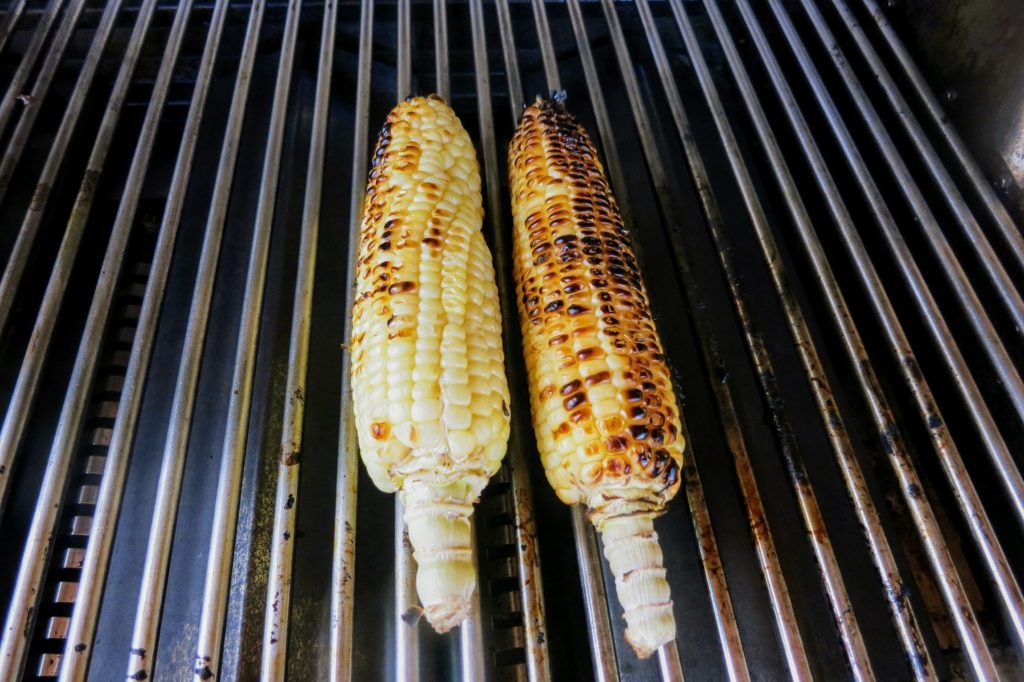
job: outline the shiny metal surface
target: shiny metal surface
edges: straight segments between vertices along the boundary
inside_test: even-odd
[[[267,276],[271,232],[277,198],[284,136],[301,8],[300,0],[290,0],[285,22],[262,172],[234,363],[231,396],[228,404],[226,429],[222,451],[207,566],[194,669],[196,681],[201,682],[210,679],[206,671],[220,671],[221,649],[228,605],[228,595],[233,553],[223,550],[234,547],[240,503],[242,470],[246,451],[258,337]]]
[[[479,587],[473,594],[470,614],[459,627],[459,645],[461,669],[461,679],[465,682],[472,682],[486,679],[487,672],[486,659],[486,652],[483,645],[481,600]],[[479,553],[476,541],[476,520],[471,518],[472,528],[471,538],[474,561],[479,573]]]
[[[32,616],[41,592],[46,559],[56,535],[56,523],[76,441],[84,416],[88,395],[98,362],[103,332],[107,324],[130,230],[138,206],[145,170],[148,166],[161,114],[167,95],[172,73],[180,51],[191,9],[191,0],[185,0],[177,12],[163,56],[147,114],[132,160],[129,176],[132,180],[122,196],[95,295],[92,301],[59,419],[60,430],[49,454],[40,497],[21,559],[14,597],[9,608],[0,649],[0,678],[12,679],[18,675],[23,665]]]
[[[235,170],[242,123],[244,119],[247,87],[250,82],[258,32],[264,7],[261,2],[250,11],[245,46],[232,99],[231,113],[223,141],[202,248],[174,390],[148,538],[127,667],[127,676],[152,673],[155,662],[154,656],[160,623],[158,615],[164,601],[173,529],[178,515],[187,444],[190,436],[201,357],[206,334],[217,262],[222,242],[225,215]]]
[[[266,601],[261,672],[264,679],[285,680],[291,606],[295,527],[299,501],[300,466],[303,455],[303,434],[309,353],[310,332],[322,197],[329,104],[337,19],[337,2],[328,0],[324,5],[311,138],[304,202],[288,356],[288,375],[286,384],[280,452],[278,465],[270,567]]]
[[[909,72],[917,72],[913,88],[930,94],[935,103],[924,106],[937,112],[965,143],[957,156],[969,158],[979,169],[969,182],[986,184],[996,205],[1006,198],[1015,203],[1018,226],[1024,180],[1024,99],[1024,76],[1016,66],[1024,54],[1018,33],[1020,24],[1024,19],[1024,7],[1011,0],[977,0],[971,3],[911,0],[885,9],[864,2],[863,24],[887,25],[885,41],[891,48],[898,63]]]
[[[692,461],[683,469],[683,484],[690,509],[706,584],[712,601],[717,633],[722,650],[727,673],[729,680],[749,680],[750,677],[724,571],[722,569],[717,540],[711,524],[701,481],[693,451],[696,447],[684,419],[683,436],[688,444]],[[632,77],[633,67],[614,5],[602,1],[602,8],[609,27],[620,71],[624,74],[627,96],[655,188],[667,187],[667,175],[650,133],[650,122],[644,109],[636,80]],[[567,0],[581,51],[588,49],[583,47],[586,31],[576,0]],[[669,223],[678,222],[670,203],[664,202],[660,206]],[[600,133],[607,146],[617,146],[612,130],[602,129]],[[604,96],[595,73],[590,79],[593,84],[595,98]],[[638,244],[638,252],[642,259],[643,249]],[[664,646],[671,648],[675,646],[674,642]],[[659,198],[667,196],[659,192]]]
[[[31,41],[22,56],[17,69],[0,100],[0,133],[4,132],[9,124],[24,93],[26,85],[43,49],[53,24],[64,7],[66,0],[49,0],[41,17],[34,29]],[[73,25],[77,16],[77,12],[73,10],[66,15],[65,21]]]
[[[880,383],[871,365],[859,333],[851,323],[852,318],[803,207],[798,205],[800,233],[818,273],[838,326],[857,372],[858,381],[871,407],[880,435],[891,434],[890,458],[908,507],[913,511],[915,522],[934,569],[965,648],[977,657],[975,673],[980,677],[994,673],[991,662],[987,662],[986,644],[931,507],[924,496],[911,494],[922,489],[921,481],[904,443],[895,428],[896,420],[882,392]],[[927,385],[911,372],[906,379],[923,401],[922,418],[937,435],[934,439],[938,453],[948,471],[963,472],[963,466],[958,453],[941,419]],[[792,183],[792,177],[781,160],[782,154],[768,127],[764,114],[754,97],[748,82],[741,86],[759,130],[779,171],[780,181]],[[897,321],[892,318],[892,311],[883,291],[879,291],[873,266],[865,262],[863,269],[868,285],[872,288],[881,316],[889,322],[890,342],[894,349],[909,349],[909,344]],[[821,161],[810,142],[809,151],[825,192],[829,194],[837,222],[851,229],[851,219]],[[902,364],[912,366],[917,361],[905,350]],[[1017,599],[1003,597],[1013,613]],[[1012,622],[1019,621],[1019,617],[1011,615]],[[747,75],[736,73],[744,81]],[[739,59],[730,59],[736,65]],[[954,479],[963,475],[954,473]]]
[[[216,6],[199,70],[202,79],[193,96],[181,145],[178,152],[169,194],[170,208],[164,217],[155,249],[156,254],[140,314],[139,325],[126,372],[118,419],[114,428],[103,480],[97,493],[90,542],[83,558],[78,601],[69,622],[67,640],[86,645],[83,650],[73,647],[63,660],[60,675],[64,682],[85,678],[94,637],[101,595],[104,588],[120,503],[124,493],[125,477],[141,406],[146,371],[151,360],[156,329],[171,264],[174,242],[180,226],[182,201],[184,197],[198,140],[198,132],[216,54],[227,14],[227,1],[222,1]]]
[[[854,508],[871,550],[873,561],[888,595],[894,595],[890,606],[894,621],[917,677],[925,679],[934,677],[918,624],[903,595],[902,581],[875,507],[868,492],[865,478],[854,456],[851,439],[834,406],[833,391],[816,350],[802,312],[797,304],[785,270],[774,256],[777,250],[769,229],[764,209],[756,195],[749,171],[742,160],[733,130],[727,120],[719,97],[685,14],[676,2],[673,7],[675,17],[693,58],[695,68],[730,160],[731,167],[743,194],[758,239],[766,256],[776,291],[783,305],[795,344],[814,394],[822,420],[827,430]],[[870,664],[856,631],[852,629],[846,647],[854,676],[872,678]],[[722,237],[714,236],[726,276],[732,279],[735,275],[727,244]],[[764,374],[775,374],[767,353],[759,353],[751,343],[752,360],[763,363]],[[835,609],[836,617],[842,619],[846,609]],[[737,297],[737,309],[747,305]]]
[[[6,497],[0,545],[16,548],[17,561],[0,561],[0,606],[19,636],[1,645],[25,679],[206,678],[526,680],[963,679],[1019,676],[1024,607],[1019,585],[1024,488],[1013,445],[1024,438],[1017,319],[1020,216],[1011,193],[989,187],[992,157],[952,125],[960,98],[935,97],[932,65],[914,62],[921,43],[904,25],[915,4],[879,8],[872,0],[707,1],[333,0],[29,2],[13,4],[0,23],[0,82],[38,82],[46,106],[11,109],[0,170],[0,256],[12,276],[0,288],[0,404],[21,422],[0,454]],[[506,463],[484,492],[473,521],[479,587],[471,618],[450,635],[438,636],[416,616],[415,569],[396,498],[376,490],[359,465],[347,377],[352,275],[370,143],[396,96],[436,90],[447,97],[476,143],[486,195],[485,232],[499,279],[513,426]],[[595,137],[634,240],[687,421],[686,487],[657,523],[672,588],[678,639],[643,662],[629,648],[610,574],[584,510],[564,507],[549,490],[533,443],[511,272],[505,148],[525,101],[558,90]],[[84,184],[93,151],[107,146],[98,181]]]
[[[773,613],[781,644],[784,650],[790,675],[793,679],[810,679],[811,671],[787,586],[764,510],[757,482],[751,468],[749,457],[729,385],[720,381],[712,383],[718,408],[735,463],[737,478],[742,491],[752,534],[757,547],[760,567],[772,604]],[[710,220],[721,220],[717,203],[711,194],[707,171],[694,142],[678,89],[671,75],[670,65],[648,2],[639,0],[637,4],[640,17],[645,29],[651,38],[650,44],[662,86],[666,90],[673,119],[676,124],[701,196],[702,205]],[[722,358],[717,357],[717,343],[700,308],[700,291],[685,257],[677,259],[686,294],[698,333],[702,337],[701,350],[705,367],[710,372],[720,371]]]
[[[28,0],[16,0],[9,5],[0,24],[0,52],[2,52],[7,43],[24,11]]]
[[[417,682],[421,679],[420,660],[420,632],[422,619],[416,593],[416,565],[413,555],[413,550],[403,518],[403,508],[400,500],[396,494],[394,503],[395,511],[395,597],[394,601],[395,679],[401,682]]]
[[[41,372],[48,348],[53,339],[56,320],[90,213],[98,182],[111,147],[112,139],[157,0],[149,0],[139,12],[132,36],[123,56],[120,69],[87,163],[87,167],[68,217],[59,252],[32,330],[32,338],[22,360],[17,382],[10,399],[0,432],[0,517],[3,513],[16,453],[22,441],[30,409],[38,391]],[[104,277],[98,282],[99,301],[108,300],[96,309],[90,331],[89,345],[95,344],[103,330],[104,309],[113,293],[129,233],[129,211],[120,222],[120,230],[115,231],[105,263]],[[19,231],[19,237],[33,223],[42,219],[50,188],[46,187],[35,195]],[[135,185],[141,184],[141,178],[133,178]]]
[[[394,505],[395,598],[393,613],[395,648],[395,678],[400,682],[420,682],[420,635],[421,621],[416,590],[416,565],[400,498],[396,494]],[[411,95],[412,51],[410,31],[410,0],[398,0],[396,7],[397,16],[396,51],[396,84],[395,101],[402,101]],[[353,172],[363,172],[364,166]]]
[[[358,256],[360,215],[366,180],[364,171],[368,154],[371,72],[373,52],[374,0],[362,3],[359,18],[357,80],[354,107],[353,145],[348,213],[346,277],[343,281],[345,294],[341,335],[340,416],[335,512],[333,536],[330,606],[330,649],[329,674],[332,682],[351,679],[353,673],[354,615],[356,568],[356,536],[358,513],[359,458],[351,395],[351,353],[347,342],[351,335],[355,287],[352,278]]]
[[[813,4],[805,2],[801,5],[809,15],[818,37],[826,48],[860,114],[869,128],[878,148],[891,168],[908,203],[912,206],[931,247],[953,287],[955,294],[971,325],[1001,376],[1007,393],[1020,418],[1024,419],[1024,381],[992,323],[988,310],[981,303],[972,280],[968,278],[958,255],[954,253],[948,237],[940,227],[934,212],[911,174],[906,161],[896,148],[895,143],[876,110],[870,103],[862,85],[848,67],[845,56],[834,44],[834,40],[820,13]],[[978,253],[985,275],[990,280],[997,295],[1015,327],[1017,337],[1024,328],[1024,300],[1017,289],[1019,285],[1012,280],[974,219],[960,202],[953,201],[958,214],[954,224],[966,233],[968,241]],[[772,5],[773,12],[789,35],[793,35],[789,18],[785,16],[781,5],[775,1]],[[925,147],[919,130],[910,125],[915,145],[919,150]],[[929,170],[937,165],[932,159],[928,159]]]
[[[608,605],[608,596],[601,567],[601,554],[595,530],[586,515],[586,510],[577,504],[573,509],[573,529],[587,619],[589,641],[593,660],[594,679],[600,682],[613,682],[620,679],[618,670],[615,664],[615,646]]]
[[[909,350],[909,345],[878,282],[878,278],[850,221],[840,217],[839,222],[849,249],[853,252],[874,304],[885,321],[885,329],[906,381],[913,388],[913,395],[924,420],[928,424],[945,473],[956,492],[957,502],[961,505],[1000,597],[1001,604],[1007,610],[1014,637],[1020,640],[1020,589],[1009,571],[1009,562],[1000,545],[972,481],[951,440],[931,392]],[[967,406],[974,413],[987,410],[963,357],[956,350],[952,335],[945,326],[934,300],[929,298],[929,310],[933,310],[939,331],[938,340],[944,351],[954,355],[953,372],[966,379],[957,383],[968,393]],[[940,548],[930,550],[931,560],[946,564],[939,572],[946,590],[959,591],[958,579]],[[925,509],[917,522],[923,524],[922,535],[933,543],[940,541],[941,537]],[[1001,437],[990,417],[981,422],[986,441],[995,445],[1001,442]],[[1017,468],[1006,459],[996,457],[1002,479],[1016,474]],[[802,134],[803,142],[813,158],[806,131]],[[791,107],[788,111],[801,129],[795,108]],[[774,72],[776,84],[784,83],[776,68]],[[837,123],[837,132],[848,138],[848,133]],[[819,176],[823,173],[823,164],[819,161],[816,165]],[[830,189],[834,199],[829,204],[835,206],[835,187]],[[859,177],[867,178],[866,170],[860,170]],[[913,503],[910,508],[919,507],[920,503]],[[996,449],[996,455],[1007,452]],[[978,653],[984,659],[983,647]],[[975,647],[980,646],[975,635]],[[912,491],[920,487],[907,487]],[[879,206],[880,200],[871,207]]]
[[[531,465],[526,455],[533,450],[533,437],[523,412],[512,418],[508,450],[503,468],[507,473],[514,539],[514,551],[517,559],[515,573],[518,608],[510,611],[519,614],[522,623],[525,672],[529,679],[545,682],[551,678],[548,644],[548,622],[545,601],[533,493],[529,472]],[[489,215],[489,235],[499,293],[503,328],[504,354],[511,387],[515,382],[519,347],[515,327],[508,322],[516,319],[515,295],[509,268],[510,262],[506,239],[507,231],[500,191],[499,166],[500,151],[495,138],[495,120],[492,107],[490,72],[485,43],[485,20],[483,0],[469,0],[472,53],[477,100],[477,117],[482,145],[483,177],[486,190],[486,210]]]
[[[10,183],[10,177],[21,156],[28,138],[54,77],[56,70],[64,57],[67,46],[78,26],[78,21],[85,4],[84,0],[73,0],[66,10],[64,18],[49,46],[41,67],[31,87],[25,88],[28,101],[23,114],[19,119],[0,163],[0,203]],[[4,304],[0,311],[0,330],[6,317],[8,304]],[[0,288],[0,301],[9,299],[14,296],[4,296],[5,289]],[[112,2],[107,8],[112,12],[116,13],[118,5]],[[8,87],[14,87],[17,83],[13,83]]]
[[[36,209],[29,208],[5,264],[0,284],[0,332],[4,328],[41,222],[49,191],[55,182],[90,87],[121,6],[119,2],[108,3],[94,36],[93,45],[76,80],[70,101],[66,105],[60,128],[54,139],[34,193],[41,201],[32,202]],[[37,114],[41,108],[36,108],[19,119],[12,136],[10,144],[0,162],[0,203],[14,178],[14,171]]]

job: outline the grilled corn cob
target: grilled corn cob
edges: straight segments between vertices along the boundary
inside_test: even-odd
[[[361,457],[375,485],[385,492],[399,491],[417,566],[417,591],[426,617],[438,632],[447,631],[466,618],[477,579],[472,564],[469,517],[482,489],[501,464],[509,434],[509,402],[501,341],[501,321],[492,260],[481,231],[483,215],[479,169],[472,142],[453,111],[437,96],[410,98],[393,109],[380,133],[372,163],[362,217],[351,344],[353,398]]]
[[[514,271],[535,431],[548,480],[563,503],[587,505],[592,522],[600,532],[627,623],[626,638],[642,658],[675,637],[675,622],[662,554],[652,522],[679,489],[684,444],[670,374],[652,318],[645,289],[628,234],[593,145],[583,126],[558,102],[541,98],[525,111],[510,147],[509,175],[514,217]]]

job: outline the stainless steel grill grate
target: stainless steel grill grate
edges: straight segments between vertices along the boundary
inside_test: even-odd
[[[1024,601],[1018,580],[1024,561],[1024,380],[1024,238],[1016,210],[1005,207],[967,151],[876,0],[565,0],[423,1],[13,0],[0,23],[0,254],[0,397],[0,586],[6,618],[0,642],[0,679],[526,679],[978,679],[1024,676]],[[456,636],[437,637],[415,618],[414,565],[395,502],[375,490],[358,465],[348,394],[349,281],[371,135],[397,98],[433,90],[448,98],[476,140],[487,191],[487,237],[496,258],[514,410],[509,456],[475,514],[480,601]],[[682,391],[687,421],[686,493],[659,522],[680,628],[678,641],[642,663],[630,652],[596,537],[581,510],[561,507],[542,479],[529,422],[511,277],[504,150],[525,100],[560,89],[597,139],[652,291],[652,304]]]

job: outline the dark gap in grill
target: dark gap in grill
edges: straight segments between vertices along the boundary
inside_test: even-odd
[[[66,552],[81,552],[88,546],[94,505],[78,503],[87,487],[94,488],[102,482],[102,473],[88,474],[88,460],[98,455],[105,456],[109,430],[113,425],[113,418],[87,418],[82,430],[81,443],[77,448],[78,455],[72,464],[72,471],[79,474],[72,477],[64,494],[65,502],[59,525],[63,529],[54,540],[51,552],[51,560],[45,579],[46,591],[58,589],[61,584],[77,584],[81,575],[77,563],[58,562]],[[45,597],[38,606],[28,656],[28,672],[46,670],[48,656],[62,653],[66,644],[65,636],[52,636],[53,618],[65,622],[69,619],[75,603],[47,602]],[[113,350],[120,345],[110,339],[133,333],[138,317],[129,313],[123,304],[114,309],[125,316],[113,319],[106,333],[107,338],[105,356],[109,362]],[[145,245],[137,245],[119,290],[124,291],[132,286],[132,280],[144,283],[149,264],[144,259]],[[96,379],[97,385],[120,370],[101,359]],[[96,413],[118,403],[94,395],[87,412]]]

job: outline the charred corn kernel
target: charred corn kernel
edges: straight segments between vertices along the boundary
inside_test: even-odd
[[[671,599],[653,521],[679,489],[683,450],[680,415],[630,239],[591,140],[580,123],[559,102],[540,100],[526,109],[510,147],[509,175],[514,217],[514,271],[535,431],[548,480],[565,504],[585,503],[601,535],[627,625],[626,637],[643,658],[676,636]]]
[[[466,618],[476,581],[471,555],[469,516],[484,486],[501,464],[509,434],[508,394],[501,341],[500,314],[492,260],[481,232],[483,213],[479,169],[471,141],[453,111],[437,96],[412,98],[394,108],[380,134],[372,163],[362,217],[351,342],[353,399],[361,456],[374,483],[385,492],[399,491],[418,567],[416,588],[427,618],[438,632],[445,632]]]

